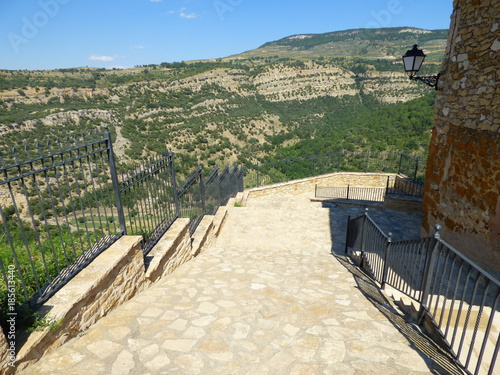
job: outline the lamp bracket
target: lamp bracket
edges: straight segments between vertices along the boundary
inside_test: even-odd
[[[410,80],[415,80],[420,81],[426,84],[431,87],[436,88],[434,89],[438,90],[438,84],[441,73],[436,76],[418,76],[414,75],[410,76]]]

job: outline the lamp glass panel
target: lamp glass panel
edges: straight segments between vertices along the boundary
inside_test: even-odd
[[[404,57],[403,58],[405,71],[410,72],[414,71],[414,64],[415,56],[406,56]]]
[[[424,56],[415,56],[415,58],[413,70],[415,71],[419,71],[423,62],[425,58],[425,54]]]

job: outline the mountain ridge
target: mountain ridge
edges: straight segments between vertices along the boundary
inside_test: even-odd
[[[361,28],[314,34],[295,34],[273,41],[268,42],[255,49],[227,57],[226,59],[258,57],[263,57],[275,55],[281,57],[306,57],[310,58],[327,57],[341,57],[345,56],[354,57],[387,58],[396,59],[401,57],[408,48],[416,43],[427,50],[428,62],[439,63],[442,56],[439,52],[445,48],[448,33],[447,29],[428,30],[407,26],[402,27],[384,28],[371,29]]]
[[[352,31],[330,32],[329,42],[303,48],[294,44],[305,39],[295,36],[279,43],[293,45],[275,47],[287,54],[273,54],[224,59],[148,65],[122,70],[78,68],[49,71],[0,71],[0,153],[14,146],[22,148],[27,139],[32,143],[67,137],[68,133],[94,131],[108,125],[115,138],[120,138],[121,146],[115,150],[120,160],[125,163],[143,160],[168,148],[177,153],[187,168],[200,164],[213,165],[230,161],[253,162],[274,157],[285,157],[287,152],[317,152],[317,145],[328,139],[328,146],[321,148],[332,150],[351,149],[403,151],[425,153],[432,121],[431,93],[426,86],[408,80],[399,57],[381,58],[373,56],[375,51],[394,49],[394,55],[402,55],[415,40],[410,38],[405,28],[355,33],[357,39],[340,41],[332,47],[331,38],[351,37]],[[442,59],[441,38],[445,33],[422,32],[417,35],[427,35],[427,44],[435,47],[434,53]],[[362,56],[326,56],[318,54],[327,45],[332,51],[350,52],[364,48]],[[439,57],[424,66],[421,74],[435,74],[439,69]],[[372,115],[391,110],[393,121],[379,115],[375,132],[375,121]],[[317,57],[307,57],[311,50]]]

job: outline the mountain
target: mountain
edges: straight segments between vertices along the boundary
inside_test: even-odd
[[[364,29],[356,29],[319,34],[303,34],[286,37],[276,41],[266,43],[258,48],[229,58],[245,58],[274,56],[296,58],[345,57],[357,57],[379,59],[399,59],[411,45],[417,44],[427,52],[426,62],[441,63],[444,49],[446,45],[448,30],[427,30],[409,27],[398,27],[396,28]]]
[[[186,170],[202,163],[209,166],[230,161],[251,162],[282,158],[293,155],[331,152],[345,149],[407,152],[425,155],[432,125],[433,93],[427,86],[407,80],[399,57],[414,43],[420,43],[429,54],[429,63],[423,69],[424,75],[439,72],[439,62],[444,53],[445,30],[429,31],[409,28],[353,30],[317,35],[291,36],[239,55],[210,61],[165,63],[122,70],[80,68],[45,71],[0,71],[0,154],[8,155],[11,148],[23,149],[25,143],[45,142],[49,139],[64,138],[69,134],[101,129],[104,125],[109,126],[116,141],[114,149],[122,164],[129,164],[163,151],[167,148],[176,152]]]

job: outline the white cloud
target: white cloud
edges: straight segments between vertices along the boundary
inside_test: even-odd
[[[113,56],[107,56],[91,55],[89,58],[89,60],[97,61],[108,62],[113,61],[119,58],[123,58],[124,56],[115,55]]]
[[[144,49],[145,47],[141,45],[134,45],[136,46],[132,46],[129,48],[133,50],[136,49]]]
[[[198,18],[198,15],[195,13],[185,14],[187,13],[181,12],[180,15],[181,18],[189,19],[193,19]]]
[[[102,61],[104,62],[113,61],[117,58],[116,57],[110,56],[101,56],[93,55],[89,57],[90,60],[97,61]]]
[[[163,0],[149,0],[152,2],[160,2]]]
[[[175,10],[169,11],[166,13],[167,15],[174,14],[179,14],[180,17],[186,19],[194,19],[199,17],[199,15],[195,13],[186,13],[184,12],[188,9],[184,7],[179,10]]]

